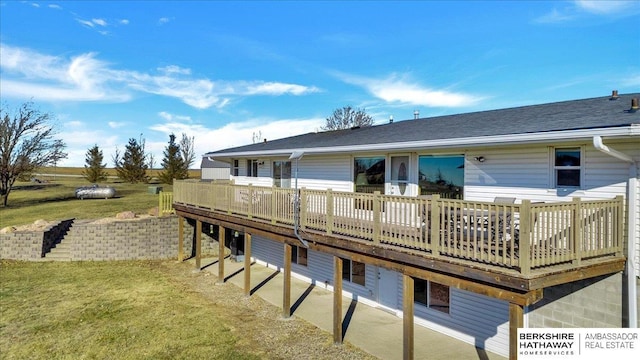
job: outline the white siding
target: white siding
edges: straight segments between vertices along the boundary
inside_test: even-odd
[[[201,180],[226,179],[226,180],[230,179],[230,169],[228,168],[202,168],[201,171]]]
[[[303,266],[296,264],[292,264],[292,275],[299,279],[312,283],[330,290],[333,290],[333,256],[325,253],[309,250],[307,266]],[[284,244],[265,238],[254,236],[252,239],[252,256],[259,262],[263,264],[282,271],[284,267]],[[348,282],[343,282],[343,290],[346,296],[356,297],[360,300],[364,299],[368,299],[370,304],[373,298],[376,278],[375,267],[366,265],[365,286],[360,285]]]

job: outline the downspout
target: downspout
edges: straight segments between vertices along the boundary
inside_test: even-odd
[[[634,263],[637,250],[634,236],[636,227],[637,211],[635,204],[638,203],[637,193],[638,181],[638,175],[637,164],[632,157],[626,154],[610,148],[603,144],[601,136],[593,136],[593,144],[596,149],[606,154],[629,163],[629,177],[627,187],[627,201],[628,207],[627,211],[628,215],[627,227],[628,239],[628,254],[626,267],[628,294],[628,328],[638,328],[637,319],[637,291],[636,278],[637,276]]]
[[[298,162],[300,158],[304,155],[304,152],[293,152],[289,158],[290,159],[295,159],[295,185],[294,208],[294,233],[295,235],[305,248],[309,247],[307,242],[303,239],[299,233],[299,229],[300,205],[300,198],[298,188]]]

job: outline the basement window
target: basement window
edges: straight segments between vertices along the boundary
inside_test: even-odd
[[[291,258],[291,262],[306,267],[308,264],[308,249],[303,247],[293,246],[292,245]]]
[[[343,271],[342,278],[347,281],[364,286],[365,286],[365,264],[360,262],[354,261],[347,259],[343,259]]]
[[[414,279],[414,302],[432,309],[448,314],[450,311],[450,290],[449,286],[436,283],[421,279]]]

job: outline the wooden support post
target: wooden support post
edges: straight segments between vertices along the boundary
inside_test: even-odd
[[[343,261],[340,257],[334,255],[334,288],[333,317],[333,338],[335,344],[342,344],[342,339],[343,335],[342,330],[342,283]]]
[[[250,276],[251,256],[251,234],[245,232],[244,245],[244,292],[245,296],[250,296],[251,286]]]
[[[218,260],[218,283],[224,283],[225,280],[224,275],[224,270],[225,248],[225,244],[226,230],[223,226],[219,226],[219,235],[218,239],[219,245],[218,253],[219,251]]]
[[[522,200],[522,204],[520,208],[520,218],[519,241],[519,248],[518,248],[521,273],[525,275],[529,275],[531,270],[531,255],[532,229],[533,223],[531,213],[531,200]]]
[[[403,360],[410,360],[414,359],[414,280],[411,276],[404,274],[403,277]]]
[[[196,230],[195,228],[196,236],[196,242],[195,247],[196,245],[195,258],[195,266],[197,270],[201,270],[201,253],[202,231],[202,223],[200,220],[196,220]]]
[[[289,318],[291,314],[291,260],[292,246],[284,242],[284,272],[283,295],[283,318]]]
[[[441,224],[440,217],[440,199],[438,194],[433,194],[428,204],[429,208],[429,216],[428,223],[431,230],[430,235],[430,248],[433,256],[438,258],[440,254],[439,252],[441,236],[440,225]]]
[[[178,261],[181,262],[184,260],[184,249],[183,251],[184,245],[184,217],[180,216],[178,216]]]
[[[518,348],[517,329],[523,327],[524,321],[524,315],[523,306],[514,303],[510,303],[509,306],[509,360],[517,360],[518,354]]]
[[[380,191],[374,191],[373,208],[373,241],[374,245],[379,245],[382,232],[381,227],[382,216],[381,214],[382,210],[381,197]]]
[[[582,209],[581,198],[575,196],[572,203],[573,207],[572,232],[572,237],[574,241],[573,245],[573,249],[575,257],[573,260],[573,264],[580,265],[583,254],[582,233],[583,235]]]

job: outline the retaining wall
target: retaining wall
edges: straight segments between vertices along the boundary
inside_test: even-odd
[[[50,225],[40,231],[18,231],[4,234],[0,234],[0,259],[31,260],[35,260],[40,259],[61,241],[67,232],[74,219],[67,219],[56,224]]]
[[[65,220],[42,231],[21,231],[5,234],[0,234],[0,258],[4,259],[25,260],[41,260],[64,237],[63,243],[58,247],[67,249],[69,253],[69,260],[75,261],[86,260],[144,260],[177,258],[178,252],[178,219],[176,215],[161,217],[155,217],[143,219],[117,221],[106,223],[90,223]],[[202,244],[202,255],[217,255],[218,243],[212,238],[213,233],[211,227],[203,225]],[[195,224],[185,221],[184,234],[184,252],[187,257],[193,252],[195,241]]]

